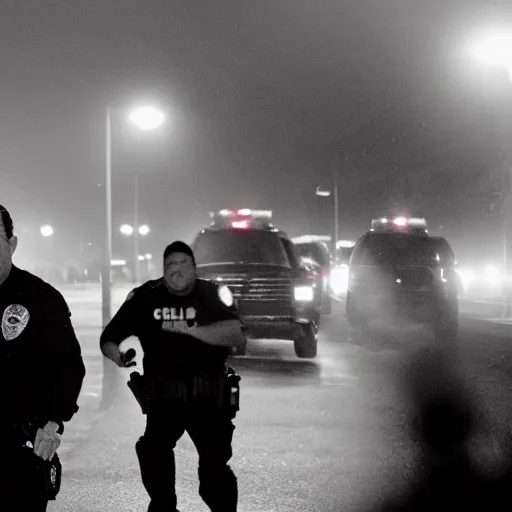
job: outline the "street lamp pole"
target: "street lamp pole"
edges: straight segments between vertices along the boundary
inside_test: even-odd
[[[112,194],[111,190],[112,172],[112,137],[111,114],[110,108],[107,106],[106,110],[105,127],[105,146],[106,150],[105,173],[105,205],[106,209],[105,216],[106,221],[105,230],[105,236],[104,259],[102,269],[102,326],[104,329],[111,319],[111,270],[112,248]]]
[[[134,187],[134,232],[133,230],[134,238],[134,278],[135,284],[139,284],[140,280],[139,250],[139,179],[138,174],[135,170]]]
[[[337,164],[333,169],[333,177],[332,175],[333,183],[333,192],[334,206],[333,211],[334,209],[334,236],[333,240],[334,246],[333,244],[334,265],[337,261],[337,253],[338,237],[339,229],[338,222],[339,224],[338,205],[338,195],[337,172]]]
[[[502,315],[505,319],[512,316],[512,300],[511,279],[510,272],[511,268],[510,259],[510,237],[509,230],[511,225],[512,207],[511,187],[512,183],[512,169],[510,168],[512,160],[510,151],[506,151],[506,155],[505,172],[506,173],[503,185],[503,202],[502,206],[503,212],[503,250],[505,285],[505,306]],[[507,69],[509,85],[512,93],[512,64],[509,64]],[[512,135],[510,122],[507,124],[506,135],[507,143]]]

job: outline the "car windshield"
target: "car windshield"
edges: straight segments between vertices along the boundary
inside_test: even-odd
[[[429,238],[425,237],[406,234],[372,234],[364,241],[364,249],[362,255],[362,264],[375,264],[422,265],[435,266],[439,265],[438,247],[435,241]]]
[[[274,233],[261,230],[222,230],[218,231],[206,231],[199,236],[194,245],[194,252],[197,264],[232,263],[240,263],[263,264],[290,267],[290,262],[278,236]]]
[[[348,263],[352,254],[354,247],[340,247],[342,248],[338,248],[337,252],[338,260],[341,263]]]
[[[314,244],[297,244],[296,247],[297,252],[301,257],[308,258],[312,260],[322,267],[329,267],[329,258],[328,254],[326,250],[322,250],[321,246]]]

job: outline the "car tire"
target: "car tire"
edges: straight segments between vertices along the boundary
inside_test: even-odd
[[[315,358],[317,354],[317,336],[316,329],[313,324],[309,324],[301,327],[301,332],[294,340],[294,348],[296,356],[300,358]]]
[[[312,320],[314,323],[316,327],[316,333],[319,330],[321,322],[321,314],[320,312],[316,312],[313,316]]]
[[[365,343],[371,336],[370,325],[368,320],[361,315],[354,304],[354,302],[350,295],[347,295],[346,306],[346,318],[349,325],[350,336],[353,341],[357,343]]]

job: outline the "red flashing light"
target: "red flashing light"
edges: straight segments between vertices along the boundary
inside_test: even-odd
[[[405,227],[406,226],[408,222],[406,218],[404,217],[397,217],[399,218],[395,218],[393,222],[394,224],[401,227]]]
[[[249,224],[247,220],[242,220],[244,221],[236,221],[232,222],[232,227],[238,229],[247,229],[249,226]]]

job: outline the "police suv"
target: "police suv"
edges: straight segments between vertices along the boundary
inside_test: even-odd
[[[404,327],[414,325],[426,325],[432,329],[437,339],[442,340],[456,337],[458,325],[458,281],[453,253],[445,238],[429,236],[425,219],[400,217],[376,219],[372,220],[372,228],[359,239],[354,248],[349,265],[349,277],[346,306],[346,315],[350,326],[356,333],[363,334],[373,321],[384,321],[388,325],[394,327]]]
[[[270,223],[272,211],[241,209],[236,211],[226,210],[210,214],[212,224],[198,233],[192,245],[196,260],[198,276],[227,286],[231,291],[236,302],[240,316],[249,337],[293,340],[296,355],[301,358],[315,358],[317,351],[317,336],[322,304],[317,300],[310,272],[302,265],[288,236]],[[236,351],[236,355],[244,355],[244,347]]]
[[[303,235],[291,239],[295,247],[296,251],[304,265],[311,270],[311,279],[316,281],[315,291],[321,304],[322,314],[331,314],[332,310],[331,287],[330,278],[331,280],[331,255],[328,245],[332,238],[328,236]]]

